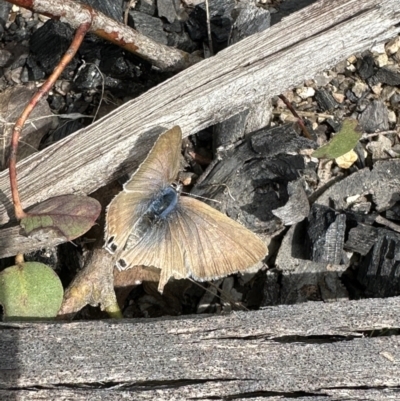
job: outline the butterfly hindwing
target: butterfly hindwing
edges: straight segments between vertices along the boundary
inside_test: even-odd
[[[181,216],[178,236],[185,242],[185,264],[190,272],[190,276],[199,281],[213,280],[234,273],[247,270],[260,261],[267,253],[267,248],[263,241],[248,229],[205,203],[189,197],[181,197],[179,211]]]

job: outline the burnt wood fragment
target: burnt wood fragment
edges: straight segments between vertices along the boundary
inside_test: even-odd
[[[299,179],[295,181],[290,181],[288,184],[288,191],[289,199],[287,203],[282,207],[278,209],[272,211],[273,214],[281,219],[284,225],[292,225],[301,221],[308,216],[310,209],[308,198],[303,186],[303,179]]]
[[[356,227],[350,229],[349,231],[348,238],[344,246],[346,250],[360,253],[361,255],[365,255],[369,252],[376,242],[378,234],[379,229],[363,223],[359,223]]]
[[[322,111],[331,111],[338,107],[338,102],[334,99],[332,95],[328,90],[324,88],[321,88],[316,90],[315,95],[315,100],[316,100],[319,107]]]
[[[400,85],[400,73],[391,69],[386,67],[382,67],[372,76],[368,82],[371,85],[375,85],[379,83],[382,83],[387,85],[394,86]]]
[[[346,225],[346,217],[344,213],[340,214],[330,208],[316,204],[314,204],[311,209],[308,221],[308,226],[307,230],[309,245],[310,259],[315,262],[322,262],[336,264],[342,264],[344,257],[343,252],[343,248]]]
[[[167,36],[163,29],[163,23],[161,19],[154,17],[144,13],[131,10],[129,13],[129,25],[136,29],[140,33],[149,37],[155,41],[166,45],[168,42]]]
[[[358,279],[365,287],[365,295],[368,297],[386,297],[400,295],[400,234],[394,232],[386,229],[381,228],[378,231],[374,246],[360,262],[360,267],[358,273]]]
[[[319,263],[309,260],[307,247],[305,239],[307,235],[307,222],[304,221],[291,227],[284,237],[276,259],[276,269],[281,272],[281,276],[278,281],[280,285],[279,296],[279,303],[287,304],[291,304],[313,300],[335,301],[348,298],[348,294],[340,279],[343,273],[347,269],[347,264],[340,265],[323,262]],[[274,288],[271,280],[267,280],[264,289],[264,295],[269,289]],[[273,298],[265,295],[262,304],[264,306],[269,305]]]
[[[34,32],[30,39],[30,53],[28,59],[28,65],[33,65],[38,67],[47,75],[51,74],[56,65],[57,65],[70,45],[73,35],[73,30],[69,25],[54,19],[50,19],[41,27]],[[70,78],[71,74],[78,66],[76,56],[64,70],[61,76],[65,78]]]
[[[291,153],[300,151],[302,149],[315,149],[319,146],[316,142],[298,135],[294,128],[294,124],[290,123],[285,125],[271,128],[264,128],[252,134],[250,139],[252,148],[255,152],[271,157],[283,153]]]
[[[232,218],[238,220],[251,229],[257,232],[272,233],[281,227],[280,219],[273,215],[272,210],[284,206],[288,200],[287,183],[297,179],[305,167],[303,156],[283,154],[275,154],[268,151],[262,153],[253,151],[251,141],[247,140],[241,144],[225,153],[224,159],[216,164],[206,178],[192,190],[193,194],[216,200],[221,204],[212,204]]]
[[[377,211],[380,212],[387,210],[400,200],[400,161],[396,160],[390,160],[386,161],[377,161],[371,171],[366,168],[347,177],[341,181],[335,184],[327,190],[317,199],[316,203],[331,207],[337,210],[351,210],[351,205],[353,201],[349,200],[357,195],[361,196],[372,195],[372,200]]]
[[[362,57],[362,58],[357,60],[357,65],[359,76],[364,80],[371,78],[375,71],[375,65],[374,60],[371,54],[368,52],[367,54]]]

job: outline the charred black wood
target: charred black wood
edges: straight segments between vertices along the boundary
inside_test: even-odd
[[[322,111],[333,111],[338,105],[337,101],[333,98],[332,94],[326,89],[322,88],[315,91],[315,100],[316,100],[319,107]]]
[[[365,286],[365,295],[368,297],[379,297],[396,296],[400,294],[400,234],[381,228],[378,232],[373,248],[368,253],[361,261],[357,279]]]
[[[288,184],[288,191],[289,199],[287,203],[282,207],[278,209],[272,211],[273,214],[282,220],[282,223],[287,226],[303,221],[309,215],[310,207],[307,195],[303,187],[304,183],[303,179],[299,179],[295,181],[290,181]]]
[[[324,206],[314,204],[311,209],[308,221],[307,235],[309,243],[309,259],[315,262],[322,262],[336,264],[342,264],[345,258],[344,257],[343,248],[346,225],[346,217],[344,213],[339,214],[336,211]]]

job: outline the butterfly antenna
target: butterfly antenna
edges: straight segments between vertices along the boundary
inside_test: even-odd
[[[221,204],[221,201],[220,201],[213,199],[197,195],[191,193],[183,192],[184,191],[180,192],[184,194],[192,197],[201,199],[210,201],[215,202]]]

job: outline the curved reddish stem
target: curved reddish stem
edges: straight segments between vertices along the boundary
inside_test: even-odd
[[[16,122],[13,130],[10,147],[9,166],[9,170],[10,184],[15,214],[16,218],[19,220],[26,216],[21,204],[18,188],[16,166],[16,158],[20,133],[28,117],[36,105],[49,91],[65,68],[73,58],[77,52],[85,36],[91,25],[90,23],[83,23],[76,31],[70,46],[52,73],[42,86],[35,94]]]

